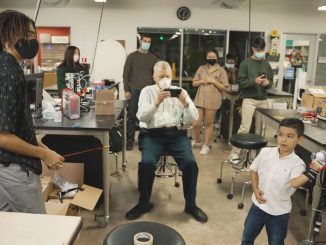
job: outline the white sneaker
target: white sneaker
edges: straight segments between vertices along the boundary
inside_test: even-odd
[[[236,165],[237,164],[240,162],[239,154],[236,152],[231,152],[229,156],[229,160],[231,163]]]
[[[197,143],[197,142],[194,141],[196,140],[192,140],[191,144],[193,148],[200,148],[201,146],[201,142]]]
[[[209,146],[203,145],[202,149],[200,150],[200,154],[203,155],[204,155],[208,154],[210,150]]]

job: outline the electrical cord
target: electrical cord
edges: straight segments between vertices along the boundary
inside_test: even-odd
[[[99,21],[97,35],[96,39],[95,46],[94,54],[91,68],[90,77],[92,76],[94,68],[94,64],[97,51],[98,41],[100,31],[101,27],[103,12],[105,2],[103,2],[101,6],[101,11]]]

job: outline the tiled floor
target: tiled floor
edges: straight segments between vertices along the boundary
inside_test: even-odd
[[[182,183],[180,178],[181,186],[178,188],[174,187],[173,179],[156,178],[153,189],[152,200],[154,207],[151,212],[143,216],[138,220],[154,221],[165,224],[175,229],[182,235],[185,240],[187,245],[232,245],[240,244],[243,228],[243,224],[249,208],[251,204],[251,191],[249,187],[245,199],[245,205],[241,211],[236,207],[240,199],[241,189],[241,183],[249,178],[249,175],[239,176],[236,181],[234,198],[230,201],[225,197],[229,191],[232,171],[228,166],[223,173],[223,183],[218,185],[216,181],[218,174],[220,162],[226,160],[229,152],[225,144],[222,140],[218,140],[218,142],[213,144],[211,152],[205,156],[201,156],[198,149],[194,149],[194,153],[196,157],[200,171],[199,174],[197,190],[197,203],[207,214],[209,218],[208,222],[204,224],[198,222],[188,215],[183,212],[184,206],[184,202],[182,192]],[[94,214],[88,211],[83,211],[84,223],[80,238],[77,244],[81,245],[98,244],[102,244],[105,237],[113,228],[130,221],[125,219],[124,214],[138,201],[137,182],[137,166],[140,159],[140,153],[136,146],[133,151],[127,152],[128,167],[126,172],[123,172],[121,177],[111,177],[110,202],[110,215],[109,222],[106,228],[97,228],[94,219]],[[291,216],[286,244],[293,245],[299,243],[297,242],[306,238],[309,213],[305,218],[299,214],[299,209],[304,206],[304,198],[299,193],[295,193],[293,197],[293,209]],[[257,239],[255,244],[267,244],[267,236],[264,230]],[[323,225],[320,240],[326,240],[326,227]],[[97,209],[95,213],[101,213],[101,209]],[[112,170],[114,170],[114,164],[112,164]]]

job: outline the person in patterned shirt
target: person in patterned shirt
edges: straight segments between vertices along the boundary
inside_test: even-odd
[[[27,16],[19,12],[11,10],[0,12],[0,98],[1,102],[0,107],[0,211],[34,213],[45,213],[45,209],[42,198],[41,185],[39,176],[42,171],[41,160],[51,169],[59,169],[63,164],[64,158],[37,141],[33,127],[33,123],[28,101],[27,99],[26,84],[23,71],[19,64],[25,59],[31,59],[35,57],[38,51],[38,43],[36,37],[36,32],[35,23]]]

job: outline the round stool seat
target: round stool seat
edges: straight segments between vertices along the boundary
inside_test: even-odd
[[[266,146],[267,144],[267,139],[266,139],[262,136],[254,134],[246,133],[240,133],[238,134],[232,135],[230,141],[233,146],[243,149],[247,149],[252,150],[261,148]]]
[[[134,235],[140,232],[145,232],[150,233],[153,237],[153,244],[158,245],[184,245],[186,244],[184,240],[180,234],[176,231],[168,226],[156,222],[138,221],[140,222],[135,222],[124,224],[112,230],[106,237],[102,245],[134,245]]]

